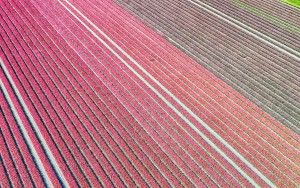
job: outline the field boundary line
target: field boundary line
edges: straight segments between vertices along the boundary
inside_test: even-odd
[[[246,159],[218,134],[209,126],[186,106],[175,96],[157,80],[148,72],[135,60],[120,47],[89,19],[84,15],[75,7],[67,0],[58,0],[58,2],[88,30],[96,38],[108,49],[136,75],[140,79],[163,101],[181,118],[209,144],[213,148],[225,159],[246,179],[253,185],[256,187],[260,186],[246,173],[217,146],[203,133],[186,117],[175,107],[161,94],[133,68],[116,52],[102,39],[88,26],[63,3],[61,2],[63,1],[65,2],[89,23],[95,29],[107,40],[115,47],[132,62],[145,74],[162,89],[171,97],[194,118],[207,130],[216,138],[223,144],[235,155],[243,162],[262,179],[268,184],[273,187],[275,187],[275,185],[257,169]]]
[[[300,61],[300,52],[297,51],[280,42],[253,28],[229,16],[213,7],[202,2],[198,0],[187,0],[187,1],[200,8],[222,20],[229,24],[254,37],[274,48],[279,51],[299,61]]]

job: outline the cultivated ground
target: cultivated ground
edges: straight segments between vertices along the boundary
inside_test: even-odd
[[[117,0],[17,0],[11,1],[5,0],[0,2],[0,187],[300,187],[299,85],[299,75],[298,10],[278,2],[256,1],[224,1],[172,0]],[[289,10],[288,16],[277,12]]]
[[[210,70],[216,75],[284,124],[299,134],[300,132],[300,63],[300,10],[290,7],[278,1],[249,1],[229,0],[220,2],[218,1],[188,1],[182,0],[170,1],[166,0],[162,1],[125,1],[120,0],[118,2],[161,33],[171,42],[179,48],[190,55],[199,63]]]

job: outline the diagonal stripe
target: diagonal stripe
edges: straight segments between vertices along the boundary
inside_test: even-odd
[[[273,47],[274,48],[282,52],[299,61],[300,61],[300,53],[297,51],[274,39],[252,28],[233,18],[210,6],[198,0],[186,0],[188,1],[202,9],[210,13],[228,23],[250,35]]]
[[[38,138],[48,157],[55,171],[58,175],[64,187],[70,187],[63,174],[56,160],[39,129],[27,106],[24,101],[20,93],[11,76],[10,75],[8,70],[0,58],[0,67],[3,69],[6,76],[12,86],[13,90],[15,91],[16,95],[22,106],[33,128],[36,133]],[[0,81],[0,85],[5,97],[9,103],[9,105],[20,127],[23,134],[24,134],[25,140],[28,144],[33,155],[37,162],[37,165],[39,169],[43,175],[45,182],[48,187],[54,187],[45,169],[43,164],[34,147],[34,145],[30,138],[28,133],[25,127],[24,126],[22,121],[18,114],[18,113],[1,79]]]
[[[7,90],[2,81],[1,79],[0,81],[0,86],[2,93],[3,91],[4,96],[8,102],[9,105],[11,110],[20,128],[23,135],[24,135],[25,141],[29,147],[30,150],[37,163],[37,166],[40,171],[45,182],[48,187],[53,187],[53,185],[45,169],[43,164],[34,147],[34,145],[30,138],[28,133],[12,101],[9,95]]]
[[[229,149],[233,153],[270,186],[275,188],[275,185],[257,169],[239,153],[228,143],[210,127],[201,119],[195,114],[186,106],[175,96],[157,80],[148,72],[136,61],[120,47],[101,30],[85,16],[75,7],[69,2],[66,0],[64,1],[67,3],[102,35],[120,51],[146,74],[150,78],[159,86],[170,96],[188,112],[200,123],[213,135]],[[232,160],[220,149],[204,134],[200,131],[178,110],[163,96],[135,70],[123,59],[104,41],[81,20],[67,7],[59,0],[58,0],[60,4],[64,7],[89,31],[102,43],[121,61],[155,93],[161,99],[194,130],[213,148],[223,157],[241,174],[254,186],[258,187],[257,183],[250,177]]]

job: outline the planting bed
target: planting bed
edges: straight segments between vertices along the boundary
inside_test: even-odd
[[[24,1],[0,1],[0,89],[0,187],[198,187],[242,187],[263,186],[295,187],[300,184],[300,136],[281,123],[287,121],[296,130],[299,106],[298,66],[296,60],[277,51],[273,47],[262,45],[255,39],[235,29],[228,30],[225,24],[216,18],[179,2],[155,1],[144,1],[144,5],[129,0],[127,5],[137,12],[143,10],[146,21],[161,31],[156,32],[116,2],[108,0],[36,0]],[[263,102],[280,121],[279,121],[250,100]],[[177,46],[191,49],[186,54],[165,39],[174,40],[178,38]],[[177,18],[170,15],[170,11],[183,11]],[[236,83],[241,89],[231,87],[228,83]],[[238,39],[245,39],[245,43],[237,42]],[[169,19],[178,24],[172,25]],[[265,75],[266,68],[271,70]],[[162,24],[155,23],[159,19]]]

